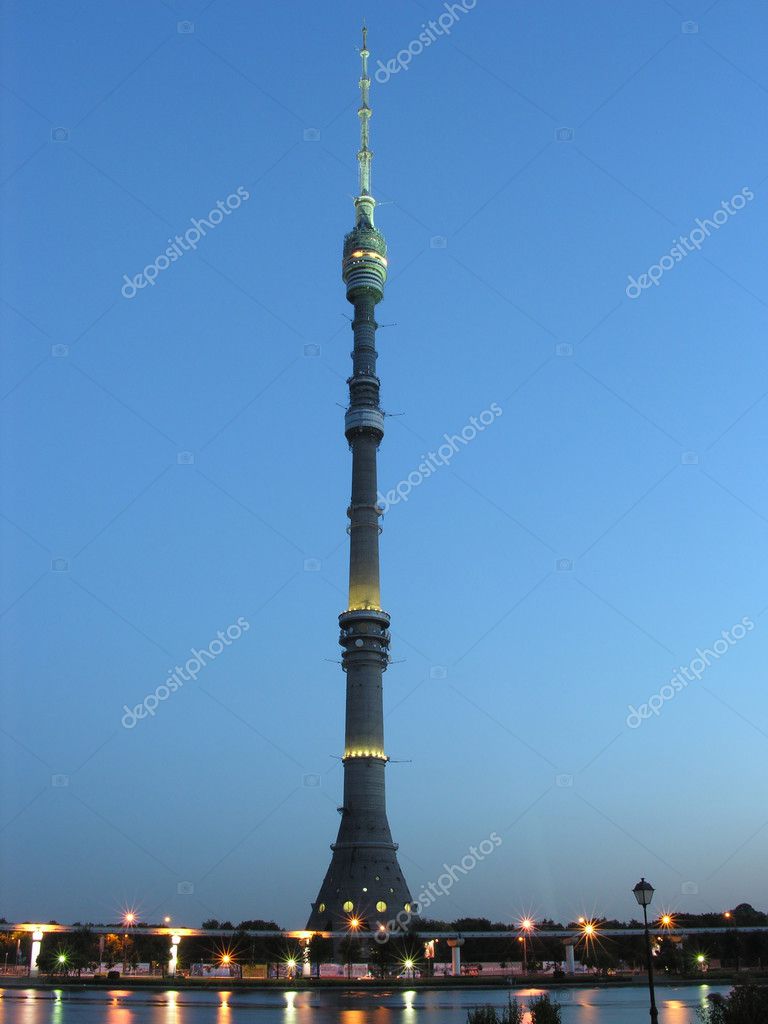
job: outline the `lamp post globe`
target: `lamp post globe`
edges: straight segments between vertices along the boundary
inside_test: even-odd
[[[645,908],[650,905],[655,891],[652,885],[643,878],[634,887],[633,892],[638,903]]]

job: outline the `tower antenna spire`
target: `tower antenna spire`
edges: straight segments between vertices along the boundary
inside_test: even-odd
[[[361,64],[361,75],[359,83],[361,99],[358,115],[360,120],[360,148],[357,154],[359,174],[358,196],[356,202],[358,213],[358,221],[364,216],[372,225],[375,202],[371,194],[371,165],[373,154],[369,147],[369,122],[372,112],[369,102],[370,79],[368,73],[368,59],[370,55],[367,44],[367,26],[363,20],[362,31],[362,45],[360,50]]]

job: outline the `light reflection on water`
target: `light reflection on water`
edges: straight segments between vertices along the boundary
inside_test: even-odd
[[[166,1016],[165,1014],[164,1024],[182,1024],[178,1011],[178,991],[170,991],[167,993]]]
[[[502,989],[391,990],[366,988],[348,991],[311,989],[296,991],[263,990],[205,991],[181,990],[100,990],[74,989],[0,989],[0,1024],[246,1024],[406,1024],[466,1024],[468,1009],[480,1005],[506,1006],[507,992]],[[648,1024],[648,993],[643,987],[612,988],[569,988],[550,990],[551,996],[562,1004],[562,1024]],[[657,990],[660,1024],[696,1024],[696,1009],[704,1004],[710,991],[728,992],[728,987],[692,986],[661,986]],[[525,987],[511,992],[523,1004],[543,990]]]

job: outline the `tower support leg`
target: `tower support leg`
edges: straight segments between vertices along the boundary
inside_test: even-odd
[[[575,964],[574,947],[573,943],[565,943],[566,965],[566,973],[570,975],[575,974]]]
[[[451,949],[451,970],[452,976],[457,977],[461,976],[461,947],[464,943],[464,939],[458,938],[456,939],[448,939],[448,944]]]
[[[168,965],[168,976],[172,978],[176,976],[178,960],[178,950],[180,942],[180,936],[175,934],[171,938],[170,955]]]
[[[33,932],[33,939],[31,947],[29,969],[29,974],[30,978],[39,976],[38,958],[40,954],[43,935],[41,931],[37,930]]]

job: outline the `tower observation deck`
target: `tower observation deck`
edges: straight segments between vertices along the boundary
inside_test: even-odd
[[[355,227],[344,237],[342,266],[347,298],[354,308],[352,374],[348,379],[349,405],[345,417],[345,433],[352,455],[351,501],[348,508],[350,545],[348,608],[339,615],[342,666],[346,676],[345,748],[343,757],[344,791],[341,821],[330,864],[306,926],[313,930],[340,930],[357,920],[361,928],[374,930],[401,912],[411,912],[411,897],[397,860],[397,845],[393,842],[386,813],[385,784],[386,755],[383,726],[382,676],[389,663],[390,617],[381,607],[379,563],[380,510],[377,505],[377,451],[384,434],[384,417],[379,404],[380,383],[376,370],[376,305],[382,300],[387,273],[387,242],[374,224],[375,201],[371,192],[370,121],[367,31],[364,27],[361,56],[359,184],[355,205]]]

